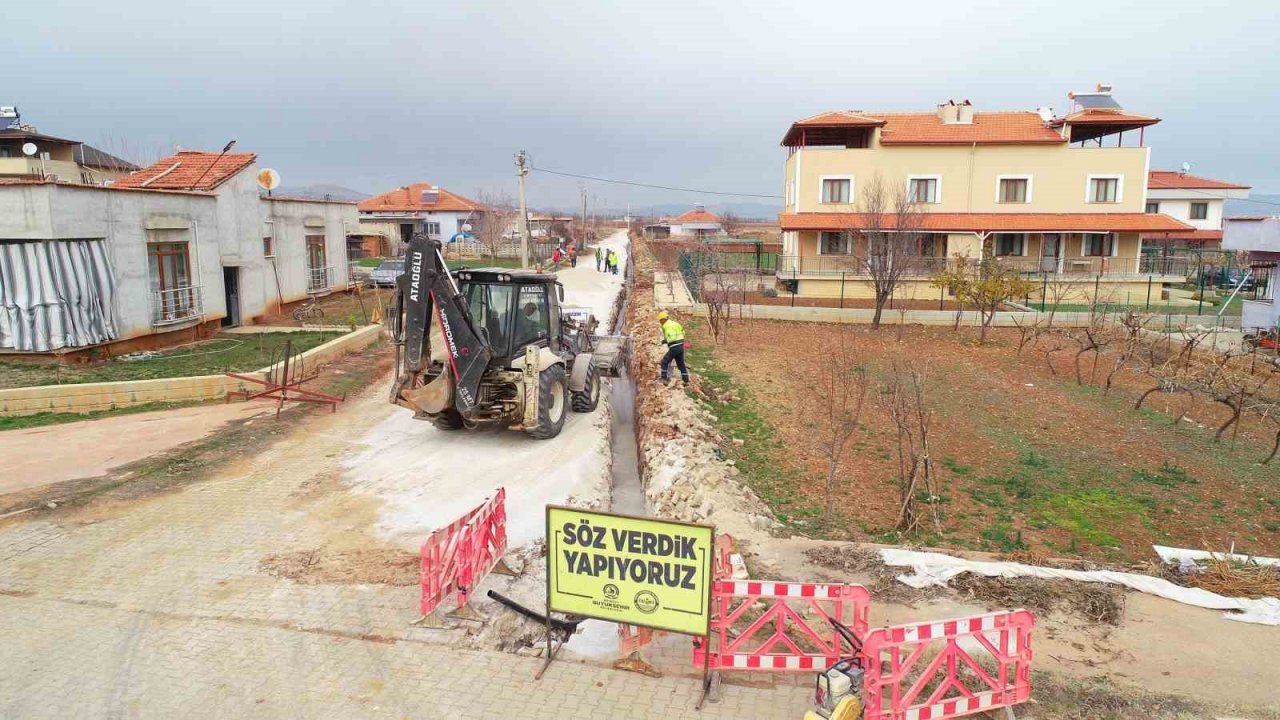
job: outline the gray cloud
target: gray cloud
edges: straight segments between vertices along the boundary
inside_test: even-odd
[[[514,191],[510,155],[524,147],[537,166],[673,185],[762,193],[780,193],[783,152],[777,145],[790,121],[828,109],[926,109],[945,98],[971,98],[980,109],[1064,108],[1066,92],[1108,80],[1126,108],[1165,119],[1147,133],[1155,168],[1193,162],[1196,172],[1280,192],[1280,171],[1272,128],[1280,110],[1280,53],[1272,36],[1280,18],[1278,3],[996,2],[855,3],[851,2],[494,2],[490,0],[408,3],[265,0],[200,3],[124,0],[108,4],[45,0],[5,8],[8,48],[0,72],[0,103],[20,105],[25,117],[47,132],[151,153],[174,146],[218,148],[230,137],[280,171],[289,185],[332,182],[372,192],[423,179],[466,193],[481,187]],[[698,196],[589,183],[589,192],[610,204],[697,201]],[[536,174],[530,181],[531,203],[575,204],[578,182]]]

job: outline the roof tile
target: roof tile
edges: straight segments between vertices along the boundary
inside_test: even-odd
[[[443,212],[459,212],[484,211],[485,205],[438,187],[439,195],[437,202],[429,204],[422,202],[423,192],[436,187],[429,183],[416,183],[365,199],[357,205],[360,212],[418,212],[422,211]]]
[[[184,190],[211,190],[228,180],[256,160],[256,153],[221,153],[198,151],[181,151],[115,181],[112,187]]]
[[[1176,171],[1152,170],[1149,174],[1148,189],[1250,189],[1250,186],[1242,185],[1180,173]]]

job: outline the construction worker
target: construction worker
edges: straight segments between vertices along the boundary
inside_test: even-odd
[[[666,311],[660,311],[657,316],[663,338],[662,342],[667,345],[667,351],[661,362],[660,369],[660,380],[664,383],[668,382],[670,365],[673,360],[680,371],[683,385],[687,386],[689,382],[689,376],[684,357],[685,340],[683,326],[675,320],[671,319]]]
[[[597,271],[602,273],[603,269],[602,267],[604,258],[604,253],[601,247],[597,246],[595,249],[595,256]]]
[[[610,272],[615,275],[618,274],[618,263],[619,259],[618,256],[614,250],[610,249],[607,253],[606,262]]]

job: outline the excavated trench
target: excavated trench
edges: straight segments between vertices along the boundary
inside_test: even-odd
[[[649,515],[640,476],[635,415],[635,387],[624,364],[620,376],[610,382],[611,436],[612,473],[611,478],[611,508],[612,512],[641,516]],[[632,259],[628,251],[625,283],[614,309],[613,335],[626,332],[626,310],[634,278]]]

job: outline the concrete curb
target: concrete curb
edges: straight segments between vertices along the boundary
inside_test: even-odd
[[[45,412],[86,413],[149,403],[204,401],[224,398],[229,390],[250,390],[258,387],[220,374],[130,381],[34,386],[20,388],[0,389],[0,417],[23,416]],[[369,325],[351,332],[304,352],[299,356],[308,370],[325,365],[348,353],[362,350],[377,341],[382,332],[382,325]],[[277,368],[279,364],[244,374],[253,377],[263,377]]]

